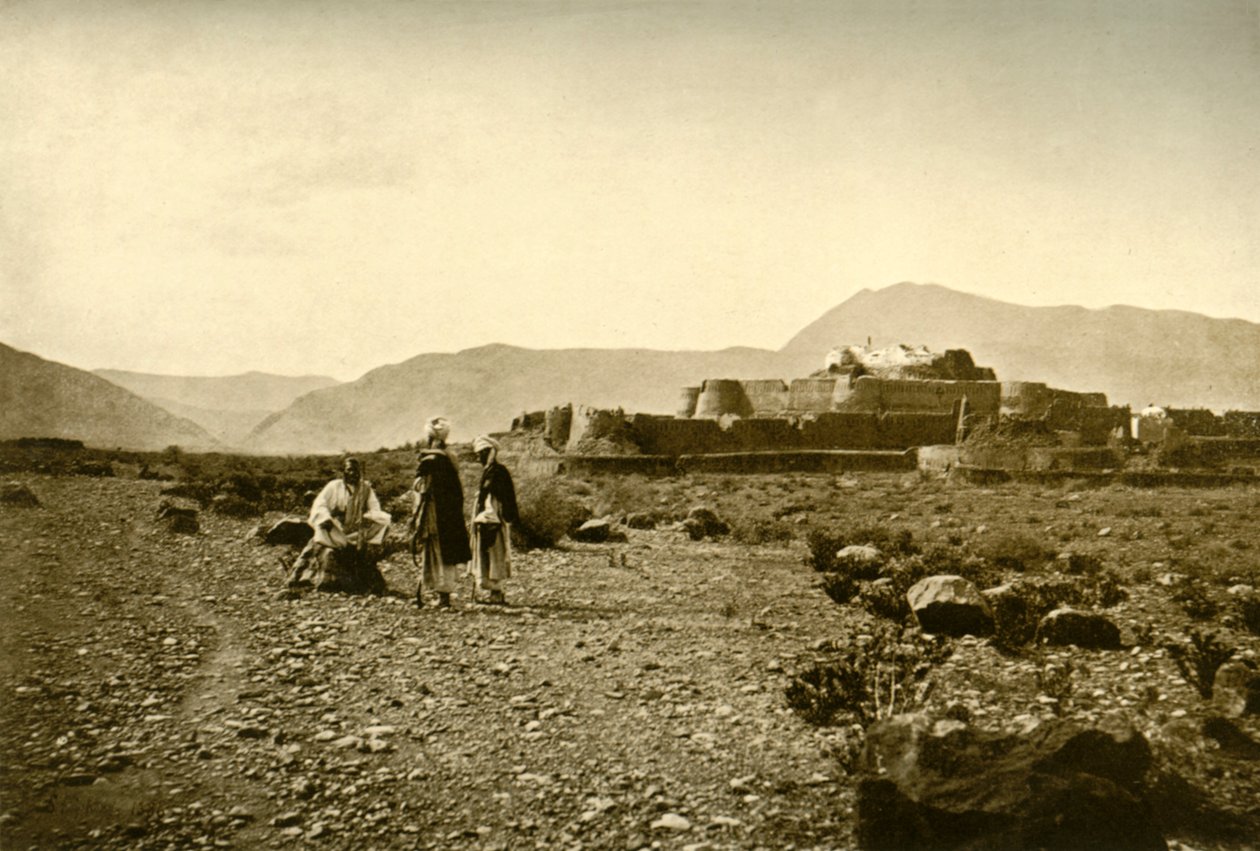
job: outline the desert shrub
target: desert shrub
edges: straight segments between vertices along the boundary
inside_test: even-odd
[[[847,574],[836,572],[824,573],[822,580],[822,585],[825,592],[833,601],[840,605],[847,605],[858,593],[859,587],[856,581]]]
[[[785,697],[790,708],[811,724],[826,726],[853,720],[864,726],[876,720],[914,709],[925,701],[931,685],[930,674],[934,667],[949,656],[953,649],[944,638],[907,633],[899,629],[887,629],[878,632],[867,641],[854,640],[831,644],[831,657],[814,661],[811,666],[793,676],[785,689]]]
[[[1193,686],[1202,698],[1206,700],[1211,698],[1215,677],[1218,669],[1236,653],[1235,649],[1225,644],[1218,635],[1210,631],[1191,630],[1185,642],[1173,642],[1165,645],[1165,649],[1169,654],[1184,679]]]
[[[603,516],[615,514],[628,514],[634,512],[647,510],[656,504],[654,492],[643,477],[635,476],[610,476],[599,480],[594,484],[593,503],[594,516]]]
[[[1069,553],[1058,559],[1059,566],[1062,571],[1071,575],[1084,576],[1095,575],[1103,570],[1103,564],[1098,558],[1088,554],[1076,553]]]
[[[262,513],[259,505],[236,494],[220,494],[212,499],[209,507],[215,513],[230,517],[241,518],[255,517]]]
[[[827,573],[835,571],[837,562],[836,553],[846,545],[845,535],[814,528],[807,533],[806,541],[809,552],[808,563],[817,571]]]
[[[1196,620],[1206,620],[1215,616],[1218,612],[1218,605],[1208,596],[1203,581],[1191,578],[1180,584],[1172,594],[1172,599],[1181,606],[1188,616]]]
[[[780,520],[773,520],[761,519],[749,520],[737,519],[731,525],[731,535],[738,541],[746,544],[757,545],[773,543],[785,543],[791,541],[794,537],[791,525]]]
[[[892,581],[868,584],[859,591],[860,603],[873,615],[899,623],[905,620],[912,613],[904,590],[899,589]]]
[[[1008,591],[990,600],[994,615],[994,646],[1009,651],[1017,651],[1032,641],[1041,620],[1048,613],[1059,607],[1083,602],[1082,590],[1071,582],[1054,579],[1024,580],[1012,584]]]
[[[997,567],[1020,572],[1036,568],[1047,559],[1047,551],[1039,542],[1027,535],[1015,533],[997,534],[986,541],[979,549],[979,554]]]
[[[1071,660],[1062,661],[1043,662],[1036,671],[1036,678],[1038,689],[1041,693],[1053,700],[1052,708],[1057,717],[1065,714],[1074,689],[1074,676],[1077,668]]]
[[[518,544],[526,548],[551,548],[563,537],[576,529],[591,516],[591,511],[576,495],[569,481],[559,477],[540,477],[536,478],[523,478],[517,482],[517,498],[520,516],[518,523],[512,525],[512,532]]]
[[[810,553],[808,561],[819,572],[830,572],[847,568],[835,557],[839,551],[848,545],[872,545],[887,557],[918,554],[919,548],[914,544],[912,534],[906,529],[891,530],[882,525],[856,527],[852,530],[836,532],[814,528],[808,533],[806,540]]]
[[[1239,600],[1237,606],[1241,621],[1250,632],[1256,635],[1260,635],[1260,596],[1249,594]]]
[[[1109,567],[1087,578],[1082,587],[1083,593],[1083,602],[1103,608],[1110,608],[1117,605],[1127,599],[1129,595],[1127,590],[1123,585],[1121,576]]]

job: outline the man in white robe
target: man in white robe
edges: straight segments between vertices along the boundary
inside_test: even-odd
[[[341,550],[350,546],[363,554],[369,545],[382,543],[392,517],[382,510],[370,483],[362,478],[362,465],[357,458],[348,458],[344,463],[342,477],[331,481],[324,487],[314,501],[307,521],[314,531],[313,538],[294,563],[290,584],[298,583],[311,562],[320,558],[322,550]]]

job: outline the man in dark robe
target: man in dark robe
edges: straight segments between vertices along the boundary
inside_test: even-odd
[[[444,418],[435,417],[426,424],[427,445],[420,452],[415,483],[419,501],[416,517],[413,542],[417,552],[421,553],[421,580],[416,593],[416,605],[423,607],[425,589],[438,593],[438,608],[451,608],[451,596],[463,567],[471,560],[472,555],[463,513],[463,492],[458,470],[446,447],[449,425]]]

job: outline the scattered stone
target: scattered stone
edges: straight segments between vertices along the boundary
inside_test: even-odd
[[[626,526],[632,529],[645,530],[650,530],[656,528],[656,520],[654,516],[645,512],[635,512],[629,514],[626,518]]]
[[[925,578],[910,588],[906,595],[911,609],[925,632],[955,636],[966,635],[987,635],[992,633],[994,624],[992,611],[985,599],[970,581],[955,575],[938,575]]]
[[[1089,649],[1117,649],[1121,647],[1119,628],[1107,617],[1098,613],[1084,612],[1064,607],[1050,612],[1039,623],[1036,635],[1037,642],[1060,646],[1071,645]]]
[[[690,830],[692,826],[691,822],[683,816],[675,813],[666,813],[651,823],[651,829],[656,830],[660,829],[680,832]]]
[[[1260,672],[1248,661],[1235,659],[1225,662],[1217,671],[1213,682],[1212,701],[1216,710],[1228,718],[1237,718],[1247,715],[1260,714]]]
[[[295,811],[291,811],[275,817],[271,822],[272,826],[282,828],[295,826],[301,823],[302,819],[301,814]]]

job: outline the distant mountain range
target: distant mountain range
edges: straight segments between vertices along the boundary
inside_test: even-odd
[[[172,444],[191,449],[211,449],[217,446],[213,437],[194,422],[175,415],[96,375],[0,344],[0,440],[27,437],[57,437],[81,440],[92,446],[158,451]]]
[[[251,431],[270,415],[286,407],[299,397],[311,391],[337,385],[336,380],[326,376],[284,376],[258,372],[222,377],[160,375],[99,368],[95,374],[140,396],[174,414],[196,422],[226,446],[240,446]]]
[[[966,294],[940,286],[903,283],[877,290],[862,290],[802,330],[779,351],[739,347],[712,352],[629,349],[536,350],[493,344],[450,354],[422,354],[404,362],[371,370],[356,381],[340,384],[322,376],[286,377],[254,373],[226,378],[187,378],[101,370],[97,376],[5,348],[3,429],[6,436],[75,436],[99,445],[201,444],[214,433],[222,443],[255,452],[284,453],[366,450],[419,439],[425,419],[441,413],[453,420],[455,440],[470,440],[476,433],[503,430],[517,414],[568,402],[652,413],[674,413],[681,388],[709,378],[802,377],[821,367],[827,351],[838,345],[870,342],[877,346],[905,343],[970,350],[977,364],[995,368],[999,380],[1032,380],[1071,390],[1104,391],[1113,404],[1260,410],[1260,325],[1242,320],[1211,318],[1192,313],[1131,308],[1027,307]],[[128,409],[117,423],[102,417],[101,387],[82,378],[108,379],[148,399],[139,399],[119,387],[112,406]],[[42,376],[50,366],[64,371],[59,396],[31,391],[22,375]],[[141,416],[136,403],[158,403],[164,410]],[[145,416],[151,419],[148,434],[136,432]],[[184,439],[163,437],[178,424]]]

